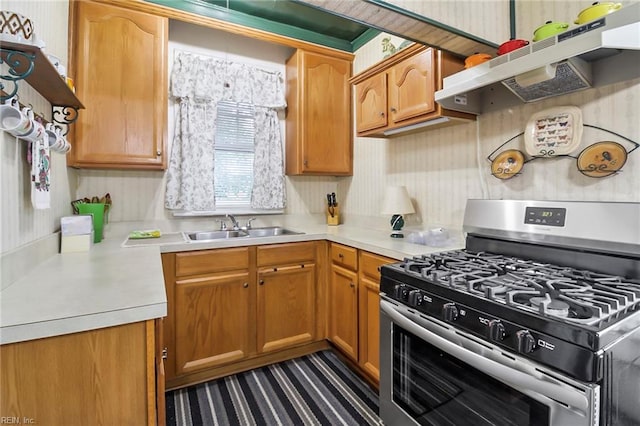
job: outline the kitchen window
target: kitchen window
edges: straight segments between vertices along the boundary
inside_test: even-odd
[[[278,111],[285,109],[284,80],[281,72],[259,69],[245,64],[181,52],[175,56],[171,80],[171,97],[177,105],[174,135],[166,181],[165,207],[177,215],[208,215],[227,212],[236,214],[283,211],[286,201],[284,170],[284,156]]]
[[[216,205],[220,209],[250,208],[253,182],[254,154],[255,114],[253,105],[228,101],[220,101],[217,105],[217,122],[215,140],[215,154],[214,177]]]

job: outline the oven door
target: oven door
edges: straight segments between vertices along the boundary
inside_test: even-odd
[[[599,385],[581,383],[553,372],[516,355],[505,353],[499,348],[457,330],[445,323],[420,314],[383,296],[381,300],[380,379],[380,415],[386,425],[470,425],[474,426],[495,425],[598,425]]]

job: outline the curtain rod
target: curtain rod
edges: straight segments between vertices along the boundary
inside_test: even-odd
[[[194,56],[198,56],[204,58],[213,59],[217,60],[221,62],[230,63],[237,63],[251,67],[266,72],[270,74],[277,74],[282,75],[281,71],[265,68],[256,65],[238,61],[234,61],[214,55],[197,52],[194,52],[176,48],[174,48],[174,62],[177,55],[180,54],[186,54]]]

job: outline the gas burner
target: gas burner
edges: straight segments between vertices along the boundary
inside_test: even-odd
[[[416,276],[423,281],[473,295],[477,297],[542,315],[585,324],[592,324],[614,316],[623,311],[640,309],[640,282],[616,276],[486,252],[473,252],[465,250],[457,250],[405,259],[398,267],[405,273]]]
[[[533,297],[528,300],[531,306],[538,309],[541,313],[559,317],[565,318],[569,316],[570,309],[570,305],[567,303],[557,299],[551,299],[548,294],[543,297]]]

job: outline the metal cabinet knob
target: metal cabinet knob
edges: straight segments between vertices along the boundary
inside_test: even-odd
[[[385,116],[385,113],[384,112],[380,112],[380,116],[383,117]]]
[[[398,111],[397,110],[395,107],[391,107],[390,110],[390,111],[394,113]]]
[[[353,288],[355,287],[355,284],[352,282],[350,282],[350,287]]]
[[[259,285],[264,285],[265,281],[264,283],[264,280],[260,280],[259,283]]]
[[[243,288],[248,288],[249,286],[249,284],[245,282],[244,284],[243,282]]]
[[[162,155],[162,151],[161,150],[157,150],[156,154],[158,155],[156,156],[161,156]]]

